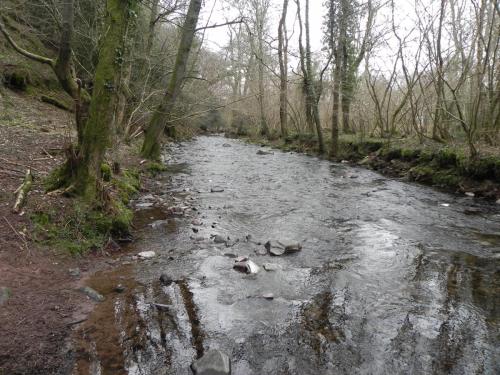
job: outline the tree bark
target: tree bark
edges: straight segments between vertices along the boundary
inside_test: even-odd
[[[145,137],[141,152],[143,157],[151,159],[158,159],[160,155],[161,140],[160,139],[162,134],[165,129],[167,119],[173,109],[177,98],[181,90],[181,86],[186,74],[186,68],[195,33],[202,4],[202,0],[191,0],[181,34],[181,38],[172,75],[170,80],[169,85],[162,102],[158,107],[153,116],[145,132]]]
[[[133,1],[107,0],[106,11],[106,32],[102,42],[94,79],[94,88],[89,110],[89,117],[84,129],[82,142],[75,167],[74,176],[74,182],[71,187],[73,192],[83,196],[90,200],[98,198],[99,185],[101,172],[101,165],[106,151],[109,146],[112,133],[112,123],[116,98],[116,88],[119,76],[120,64],[117,58],[119,53],[123,47],[123,39],[127,28],[128,18],[133,6]]]
[[[288,100],[287,96],[288,90],[288,74],[286,28],[286,21],[288,4],[288,0],[283,0],[283,8],[278,30],[278,51],[280,70],[280,118],[281,134],[282,138],[286,137],[288,133]]]

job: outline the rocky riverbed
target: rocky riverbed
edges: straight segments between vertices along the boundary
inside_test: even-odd
[[[213,367],[216,374],[251,375],[278,374],[374,374],[419,373],[453,374],[476,373],[499,373],[500,261],[500,214],[498,206],[383,177],[373,172],[293,153],[270,152],[259,147],[217,137],[201,137],[185,145],[172,146],[165,159],[170,171],[161,177],[153,194],[140,197],[135,203],[138,240],[134,242],[116,270],[99,273],[86,284],[105,298],[77,331],[74,342],[77,374],[185,374],[195,370],[201,375]]]

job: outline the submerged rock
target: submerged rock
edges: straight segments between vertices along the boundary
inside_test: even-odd
[[[227,241],[227,239],[222,236],[217,234],[213,237],[214,243],[223,244],[225,244]]]
[[[277,271],[281,269],[281,266],[277,264],[271,263],[265,263],[264,265],[263,263],[263,267],[266,271],[270,272],[271,271]]]
[[[272,155],[275,153],[271,152],[267,152],[262,150],[258,150],[256,154],[259,155]]]
[[[265,245],[265,247],[270,254],[276,256],[280,256],[286,253],[292,253],[300,251],[303,248],[299,242],[286,240],[269,240]]]
[[[225,143],[221,146],[224,147],[232,147],[230,144],[226,143]]]
[[[88,297],[97,302],[103,302],[105,299],[106,298],[95,290],[89,287],[82,287],[81,289],[80,287],[80,291],[87,295]]]
[[[171,285],[174,281],[171,277],[166,274],[162,274],[159,279],[161,283],[165,286],[167,286]]]
[[[217,186],[211,188],[211,193],[215,193],[224,192],[224,188]]]
[[[209,350],[199,359],[193,362],[191,367],[195,375],[231,375],[231,363],[229,357],[224,353],[218,350]]]

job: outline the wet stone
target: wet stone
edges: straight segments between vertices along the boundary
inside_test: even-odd
[[[118,284],[114,289],[115,292],[119,293],[123,293],[126,289],[124,285],[120,284]]]
[[[265,248],[269,251],[271,255],[280,256],[286,253],[292,253],[300,251],[302,248],[301,244],[295,241],[285,240],[270,240],[265,244]]]
[[[79,268],[72,268],[74,269],[69,269],[68,272],[70,276],[75,277],[80,277],[81,273]]]
[[[211,188],[211,193],[217,193],[224,192],[224,188],[217,186]]]
[[[257,264],[250,260],[237,261],[240,259],[236,258],[233,268],[241,272],[243,272],[249,274],[255,274],[259,272],[260,268]]]
[[[192,225],[197,226],[202,226],[203,224],[203,222],[201,220],[197,219],[193,219],[191,222]]]
[[[266,271],[270,272],[273,271],[277,271],[281,269],[281,268],[278,264],[270,263],[265,263],[264,265],[263,263],[263,267]]]
[[[262,295],[263,298],[267,300],[273,300],[274,298],[274,297],[273,293],[266,293]]]
[[[145,251],[137,254],[137,256],[141,259],[150,259],[155,257],[156,255],[157,254],[153,251]]]
[[[222,237],[224,236],[218,235],[216,235],[213,237],[214,243],[222,244],[227,242],[226,238]]]
[[[267,250],[264,248],[257,248],[255,251],[255,252],[257,255],[261,255],[262,256],[267,255]]]
[[[145,203],[140,203],[136,204],[136,208],[142,209],[147,208],[149,208],[153,206],[155,204],[151,202],[143,202]]]
[[[232,147],[230,144],[226,143],[225,142],[222,146],[227,148]]]
[[[166,274],[162,274],[159,279],[162,284],[162,285],[167,286],[171,285],[174,281],[171,277]]]
[[[82,287],[81,289],[80,287],[80,291],[87,295],[88,297],[97,302],[103,302],[105,299],[106,298],[95,290],[89,287]]]
[[[259,155],[272,155],[275,153],[271,152],[267,152],[262,150],[258,150],[256,154]]]
[[[191,367],[195,375],[231,375],[231,363],[229,357],[224,353],[218,350],[209,350],[199,359],[194,362]]]

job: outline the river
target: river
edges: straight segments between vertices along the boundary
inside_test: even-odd
[[[170,147],[167,157],[171,172],[158,179],[159,196],[169,204],[185,208],[184,216],[155,207],[138,210],[139,239],[132,245],[134,251],[155,251],[157,256],[150,260],[126,262],[111,273],[98,274],[88,282],[107,297],[77,334],[77,374],[189,374],[190,363],[208,349],[220,349],[231,357],[233,375],[297,374],[500,374],[500,208],[468,198],[446,194],[431,188],[384,177],[372,171],[294,153],[256,154],[261,147],[219,137],[200,137],[192,141]],[[300,240],[303,251],[278,257],[258,254],[269,239]],[[262,268],[253,276],[233,270],[234,256],[247,255]],[[214,243],[210,236],[217,234],[230,238],[230,247]],[[126,293],[114,293],[117,282],[125,285]],[[261,265],[272,262],[278,270],[266,271]],[[161,274],[173,279],[173,283],[158,281]],[[221,187],[224,192],[210,192],[213,187]],[[272,292],[273,299],[262,297]]]

